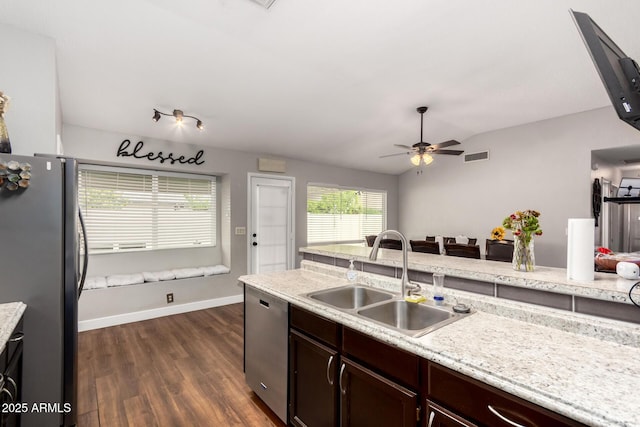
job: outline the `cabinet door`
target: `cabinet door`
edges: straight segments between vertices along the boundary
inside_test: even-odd
[[[342,358],[339,377],[339,383],[341,399],[341,427],[377,426],[394,427],[416,427],[419,417],[419,411],[417,394],[396,383],[369,370],[346,358]]]
[[[290,333],[290,392],[289,415],[291,424],[300,427],[332,427],[337,425],[338,415],[338,400],[337,388],[338,356],[337,352],[293,330]]]
[[[449,411],[431,402],[427,401],[426,427],[477,427],[476,425]]]

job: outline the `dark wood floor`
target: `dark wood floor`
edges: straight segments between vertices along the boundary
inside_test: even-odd
[[[80,333],[79,339],[78,408],[78,427],[159,426],[268,426],[285,427],[282,423],[245,384],[243,369],[243,316],[242,303]]]

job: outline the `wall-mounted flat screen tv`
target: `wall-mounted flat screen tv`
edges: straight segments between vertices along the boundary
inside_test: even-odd
[[[618,115],[621,119],[640,131],[640,73],[637,63],[626,55],[606,33],[585,13],[570,10],[583,40]]]

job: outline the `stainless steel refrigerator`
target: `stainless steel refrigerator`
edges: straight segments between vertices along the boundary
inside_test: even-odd
[[[22,402],[28,404],[28,409],[21,417],[22,427],[71,426],[76,425],[77,411],[77,336],[78,332],[77,305],[86,266],[86,257],[81,257],[79,251],[81,238],[79,213],[77,201],[77,164],[76,160],[51,157],[28,157],[1,154],[2,163],[17,162],[27,170],[27,187],[16,188],[6,178],[16,170],[2,171],[3,183],[0,188],[0,302],[23,301],[27,306],[24,316],[24,337]],[[34,404],[51,404],[40,411],[32,410]]]

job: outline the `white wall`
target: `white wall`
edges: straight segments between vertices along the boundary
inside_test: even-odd
[[[22,31],[10,26],[0,25],[0,90],[11,97],[11,104],[5,116],[13,153],[17,155],[32,155],[36,153],[56,153],[56,138],[59,120],[59,112],[57,92],[57,76],[55,58],[55,43],[53,39]]]
[[[482,250],[492,228],[501,224],[503,218],[515,210],[534,209],[541,212],[540,220],[544,235],[535,239],[536,264],[566,268],[566,228],[568,218],[591,218],[591,150],[640,144],[640,132],[618,119],[611,107],[595,110],[477,135],[464,141],[461,147],[468,153],[490,150],[490,160],[464,164],[461,157],[435,156],[435,160],[420,176],[413,169],[400,176],[400,229],[411,239],[423,239],[427,235],[452,235],[463,234],[477,238]]]
[[[173,290],[176,302],[188,302],[226,297],[241,294],[241,289],[237,285],[237,277],[246,273],[247,261],[247,236],[237,236],[231,231],[238,227],[247,227],[247,173],[257,173],[258,154],[171,142],[84,128],[65,124],[63,128],[63,143],[66,155],[101,162],[116,162],[122,165],[153,167],[160,169],[221,175],[220,214],[222,227],[220,235],[221,260],[231,268],[231,274],[217,277],[211,287],[198,284],[183,286],[176,285]],[[290,159],[286,159],[287,172],[283,175],[296,177],[295,201],[296,221],[296,248],[306,245],[306,186],[308,182],[332,184],[384,190],[388,192],[388,226],[396,228],[398,224],[398,176],[359,171]],[[118,147],[124,139],[130,139],[134,145],[139,140],[145,141],[145,150],[169,152],[190,156],[203,149],[205,164],[200,166],[190,165],[178,165],[168,166],[142,159],[116,157]],[[106,311],[100,306],[89,308],[80,300],[80,320],[123,313],[135,306],[145,309],[167,306],[163,298],[168,288],[164,285],[158,288],[148,287],[141,291],[137,291],[131,295],[137,302],[127,301],[127,306],[119,311]],[[119,254],[113,268],[131,270],[138,260],[132,255]],[[179,266],[202,265],[200,261],[187,256],[174,259]],[[105,291],[101,301],[93,301],[92,304],[116,306],[117,301],[109,301]],[[158,269],[170,268],[164,256],[158,258]],[[100,273],[105,271],[105,262],[99,261]],[[147,256],[144,264],[149,267]]]

